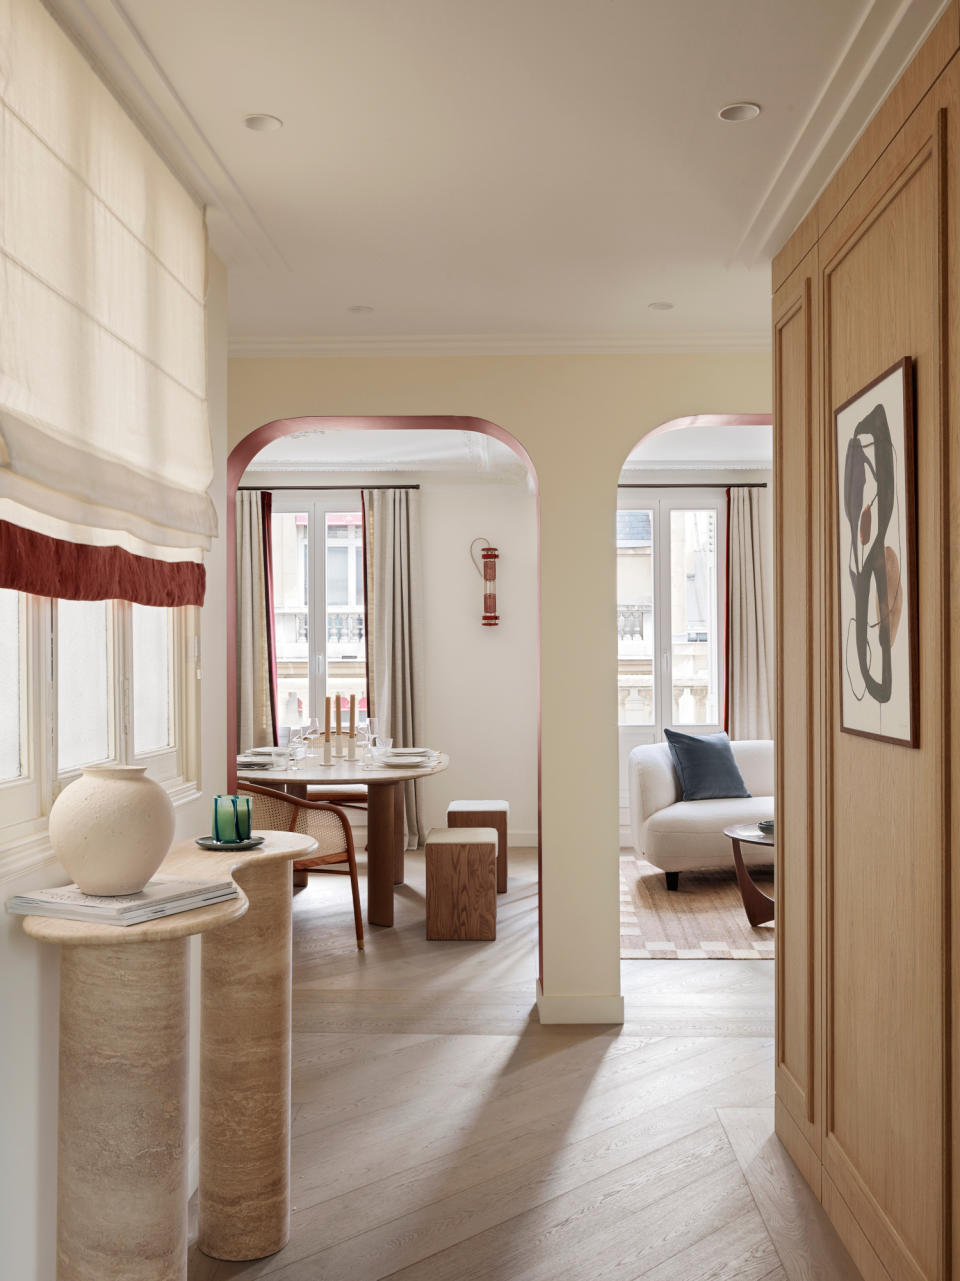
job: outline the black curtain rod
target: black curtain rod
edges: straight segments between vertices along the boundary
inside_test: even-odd
[[[690,484],[676,483],[655,484],[651,483],[636,483],[618,484],[618,489],[694,489],[705,488],[710,489],[733,488],[768,488],[767,482],[723,483],[699,482]]]
[[[397,485],[359,485],[263,485],[259,486],[249,485],[241,485],[237,487],[238,492],[243,491],[259,492],[263,490],[268,490],[272,492],[287,491],[348,491],[369,490],[420,490],[421,486],[417,484]]]

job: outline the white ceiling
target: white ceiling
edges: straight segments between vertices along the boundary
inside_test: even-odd
[[[682,469],[749,469],[766,470],[772,468],[772,428],[770,424],[724,424],[717,425],[694,424],[671,430],[660,430],[645,437],[629,455],[624,465],[624,472]]]
[[[230,265],[231,329],[235,350],[251,352],[742,349],[767,345],[770,255],[810,204],[936,16],[945,0],[542,0],[109,0],[50,0],[199,197],[207,202],[212,243]],[[736,99],[756,100],[764,112],[751,124],[723,125],[716,110]],[[271,112],[286,121],[281,132],[252,133],[241,122],[251,112]],[[673,311],[650,311],[658,299],[675,303]]]
[[[504,443],[477,432],[445,429],[369,430],[331,429],[306,429],[270,442],[249,464],[247,471],[259,475],[271,473],[335,472],[339,474],[374,473],[411,473],[527,484],[527,469],[517,454]]]

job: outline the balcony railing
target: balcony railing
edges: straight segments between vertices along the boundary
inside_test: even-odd
[[[617,604],[617,623],[619,639],[643,639],[645,634],[645,620],[652,617],[653,608],[651,599],[631,604]]]

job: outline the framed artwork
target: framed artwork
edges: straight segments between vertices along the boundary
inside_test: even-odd
[[[842,731],[915,748],[918,743],[918,674],[916,584],[916,517],[912,359],[904,358],[835,410],[837,476],[841,727]]]

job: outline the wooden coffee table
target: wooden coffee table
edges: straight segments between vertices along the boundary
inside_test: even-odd
[[[730,838],[732,842],[734,861],[740,894],[749,923],[754,927],[775,920],[775,900],[760,890],[751,877],[744,863],[740,846],[745,844],[774,847],[775,841],[773,835],[764,834],[755,824],[736,824],[724,829],[724,835]]]

